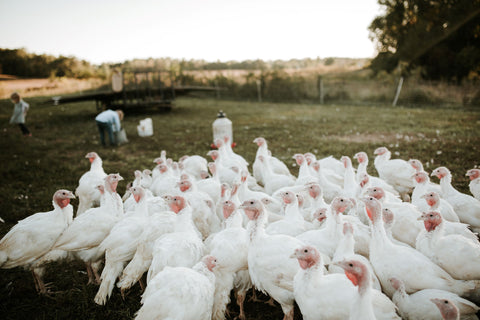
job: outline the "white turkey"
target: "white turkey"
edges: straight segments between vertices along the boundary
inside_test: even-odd
[[[338,185],[334,183],[327,179],[323,171],[320,161],[317,160],[311,164],[311,166],[317,174],[318,182],[323,192],[324,199],[327,203],[331,203],[334,198],[342,195],[343,188]]]
[[[355,299],[358,294],[356,289],[344,274],[324,274],[323,270],[324,268],[321,256],[317,250],[311,246],[302,246],[294,251],[291,257],[298,259],[300,268],[294,278],[293,287],[296,301],[303,315],[304,319],[348,319],[351,312],[356,313],[352,309]],[[386,296],[379,291],[374,290],[373,295],[373,302],[375,315],[377,319],[399,319],[395,312],[395,306]]]
[[[415,247],[415,242],[418,234],[423,228],[422,224],[417,220],[421,213],[415,206],[407,202],[391,202],[386,199],[384,190],[379,187],[367,189],[367,195],[373,197],[381,202],[383,206],[390,209],[395,215],[394,223],[392,227],[392,235],[397,239],[408,244],[412,247]]]
[[[197,155],[185,155],[179,159],[179,162],[182,166],[184,171],[194,178],[196,180],[201,180],[205,178],[205,173],[208,173],[208,166],[207,168],[208,161],[204,157]]]
[[[480,200],[480,169],[471,169],[467,171],[466,176],[468,176],[470,180],[469,185],[470,192],[471,192],[474,197],[478,200]]]
[[[181,193],[181,194],[188,202],[192,210],[192,218],[195,225],[202,235],[204,240],[211,234],[220,230],[220,221],[216,213],[212,198],[206,192],[200,191],[192,181],[188,179],[183,179],[178,183]]]
[[[429,303],[431,299],[448,299],[457,306],[462,316],[462,319],[478,319],[476,312],[480,309],[474,303],[448,291],[436,289],[425,289],[409,294],[405,290],[404,282],[396,278],[391,278],[390,281],[395,291],[392,298],[393,302],[397,305],[399,313],[404,320],[418,320],[416,319],[433,320],[442,319],[440,312],[434,304]]]
[[[324,222],[325,226],[317,230],[309,230],[297,236],[297,239],[305,243],[313,246],[320,252],[331,258],[332,258],[339,242],[343,235],[343,226],[342,213],[353,205],[347,198],[338,197],[333,200],[327,213],[327,220]]]
[[[265,191],[268,195],[272,195],[276,191],[286,187],[290,187],[294,185],[296,180],[293,176],[287,176],[282,174],[278,174],[273,171],[271,167],[269,162],[262,155],[257,158],[263,165],[263,171],[264,187]]]
[[[103,184],[104,179],[107,175],[104,170],[102,164],[102,160],[99,155],[95,152],[90,152],[84,157],[90,160],[90,170],[86,172],[81,176],[79,180],[79,184],[75,191],[75,195],[79,198],[79,204],[77,210],[77,216],[81,214],[90,208],[95,206],[99,206],[101,194],[97,188],[97,186]]]
[[[280,304],[284,315],[284,320],[292,320],[294,315],[293,279],[299,268],[298,264],[294,259],[290,257],[295,250],[303,245],[301,241],[286,235],[267,235],[264,229],[268,219],[264,206],[260,200],[252,199],[243,202],[240,208],[244,210],[250,221],[247,226],[247,230],[249,235],[248,266],[251,279],[254,286],[260,291],[267,294]]]
[[[421,205],[417,206],[422,212],[433,211],[438,211],[442,216],[445,220],[452,222],[459,222],[460,220],[458,216],[451,205],[445,200],[440,198],[439,194],[433,191],[432,191],[425,194],[421,197],[424,201],[425,205]]]
[[[215,257],[211,256],[206,256],[192,268],[182,267],[167,267],[155,277],[160,285],[148,296],[143,300],[143,305],[137,313],[135,320],[149,320],[153,319],[178,320],[210,320],[212,317],[212,308],[213,304],[215,276],[213,272],[217,264]]]
[[[312,183],[305,186],[305,190],[306,190],[309,197],[311,197],[310,206],[308,209],[310,212],[305,218],[306,220],[311,221],[313,220],[313,214],[318,210],[322,208],[327,209],[329,206],[325,201],[323,197],[323,192],[318,183]]]
[[[367,171],[368,163],[369,162],[368,155],[364,152],[359,152],[354,155],[354,159],[356,159],[359,163],[357,170],[356,177],[358,183],[363,180],[362,174],[367,174],[371,185],[373,187],[377,186],[382,188],[386,191],[390,192],[397,196],[399,195],[397,191],[389,184],[385,180],[369,175]]]
[[[370,254],[369,259],[380,282],[385,293],[391,297],[395,291],[388,279],[395,277],[401,280],[405,283],[406,292],[411,293],[420,290],[430,288],[440,289],[450,291],[458,294],[462,296],[470,293],[475,287],[475,282],[469,281],[457,280],[453,278],[445,271],[420,252],[410,247],[396,245],[390,241],[386,235],[382,218],[382,207],[380,202],[372,197],[364,199],[367,213],[372,222],[372,238],[370,244]]]
[[[385,147],[381,147],[374,150],[375,157],[374,164],[380,178],[384,180],[391,185],[400,193],[401,197],[405,200],[409,200],[409,194],[414,187],[412,177],[416,170],[406,161],[402,159],[391,159],[391,152]]]
[[[237,167],[241,170],[248,170],[248,162],[240,155],[234,152],[232,149],[227,136],[225,136],[224,140],[216,139],[214,142],[218,150],[221,162],[226,166],[228,163],[228,167],[233,166]]]
[[[155,178],[154,178],[150,187],[151,192],[156,196],[160,196],[161,197],[168,194],[171,194],[172,191],[176,186],[180,178],[174,173],[172,169],[165,164],[157,164],[158,173]]]
[[[214,202],[218,204],[221,196],[224,194],[224,190],[222,190],[222,184],[217,173],[216,164],[212,162],[206,164],[212,175],[209,177],[199,180],[195,181],[196,189],[200,190],[208,194]],[[225,185],[229,186],[228,184]]]
[[[137,203],[135,210],[132,214],[127,215],[114,226],[107,237],[100,243],[99,250],[105,252],[105,265],[102,271],[101,278],[101,283],[98,291],[94,299],[95,303],[103,306],[112,293],[116,279],[120,276],[126,264],[133,258],[142,233],[145,227],[148,223],[148,211],[147,202],[145,196],[145,190],[141,187],[132,187],[131,191]]]
[[[423,221],[427,234],[422,238],[417,241],[417,249],[446,271],[456,279],[469,280],[480,279],[480,270],[477,265],[480,265],[480,245],[477,241],[473,241],[460,235],[454,234],[446,235],[444,229],[443,217],[438,212],[432,211],[433,212],[423,213],[420,219]]]
[[[192,219],[192,208],[186,199],[181,196],[167,196],[167,201],[172,211],[177,214],[177,218],[175,222],[174,231],[163,235],[155,240],[152,251],[152,259],[147,276],[147,284],[149,285],[153,278],[167,266],[177,267],[191,267],[197,263],[204,254],[204,245],[202,241],[201,235],[197,229]]]
[[[412,196],[411,203],[417,206],[423,204],[422,196],[427,193],[433,191],[441,195],[440,185],[432,183],[429,178],[428,174],[424,171],[417,171],[413,176],[415,186],[412,192]]]
[[[73,208],[70,204],[70,199],[76,198],[71,191],[62,189],[56,191],[53,196],[53,210],[46,212],[42,212],[36,213],[20,221],[14,226],[10,230],[0,241],[0,267],[4,269],[8,269],[20,266],[31,270],[33,275],[36,289],[41,294],[46,294],[48,289],[42,280],[42,276],[44,272],[44,267],[37,263],[38,259],[48,253],[53,245],[60,235],[68,226],[73,221]]]
[[[118,184],[123,178],[118,174],[109,174],[105,179],[104,183],[103,202],[100,207],[92,208],[87,210],[81,215],[76,217],[73,221],[57,240],[52,248],[54,250],[74,251],[76,256],[83,261],[86,265],[89,278],[88,283],[100,283],[100,279],[98,272],[104,253],[98,247],[102,241],[106,238],[115,224],[124,216],[123,205],[121,198],[116,191]]]
[[[215,285],[215,295],[213,311],[213,319],[224,319],[227,305],[230,301],[230,292],[235,288],[235,284],[239,284],[235,291],[240,310],[239,318],[244,319],[245,315],[243,303],[246,295],[246,291],[251,285],[250,278],[248,272],[248,249],[249,241],[247,231],[242,227],[243,221],[242,213],[237,210],[236,205],[230,200],[224,202],[222,206],[223,216],[225,220],[225,228],[221,231],[212,235],[205,241],[206,245],[206,252],[211,255],[215,256],[222,266],[215,271],[216,278]]]
[[[153,256],[153,248],[155,241],[163,235],[174,231],[176,215],[173,211],[167,210],[169,211],[160,211],[149,214],[149,223],[145,227],[141,236],[134,255],[132,259],[125,268],[117,284],[117,286],[121,289],[122,293],[127,289],[134,285],[138,281],[140,281],[140,285],[143,287],[142,275],[147,272],[151,264]]]
[[[276,234],[284,234],[292,236],[296,236],[312,228],[312,225],[304,220],[303,215],[300,213],[299,208],[298,200],[296,196],[293,192],[289,191],[285,191],[280,194],[285,205],[285,215],[284,219],[274,222],[270,223],[266,228],[266,232],[271,235]]]
[[[452,177],[450,171],[445,167],[439,167],[434,170],[431,175],[437,176],[440,180],[440,184],[443,198],[450,203],[457,214],[461,222],[469,224],[475,232],[480,232],[480,201],[469,195],[460,192],[452,186]]]
[[[358,292],[354,299],[354,302],[350,311],[349,320],[367,320],[378,319],[375,315],[372,299],[372,295],[371,276],[369,268],[363,263],[354,259],[347,260],[344,260],[334,263],[344,269],[345,274],[354,286],[358,287]]]
[[[292,176],[288,168],[284,162],[273,156],[268,148],[267,141],[262,137],[257,137],[253,142],[257,144],[258,148],[256,154],[255,160],[252,167],[253,175],[258,182],[264,185],[263,169],[263,165],[258,158],[258,156],[262,156],[269,161],[271,167],[274,172],[278,174],[282,174],[288,176]]]
[[[354,238],[354,231],[352,226],[349,222],[343,223],[343,236],[340,240],[337,247],[332,259],[332,263],[330,264],[328,269],[329,273],[344,273],[344,269],[334,263],[346,260],[356,260],[362,262],[369,270],[370,277],[371,279],[372,287],[378,290],[381,290],[380,282],[376,276],[370,263],[367,258],[361,255],[354,252],[355,241]]]
[[[316,175],[314,175],[314,170],[311,170],[303,154],[295,154],[292,159],[295,159],[296,163],[299,168],[297,179],[295,181],[295,185],[300,186],[304,186],[311,183],[318,183],[318,179]]]
[[[221,183],[226,183],[230,185],[234,184],[238,178],[238,171],[240,167],[237,162],[232,162],[231,159],[225,158],[225,155],[222,156],[218,150],[211,150],[206,154],[211,157],[215,164],[216,172]],[[248,172],[246,168],[245,170]]]

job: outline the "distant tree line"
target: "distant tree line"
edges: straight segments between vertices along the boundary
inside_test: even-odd
[[[331,65],[338,61],[345,61],[351,60],[353,64],[356,59],[342,58],[328,58],[322,59],[319,57],[313,58],[267,61],[259,60],[231,61],[221,62],[223,61],[210,62],[194,59],[188,60],[184,59],[162,58],[136,59],[126,61],[122,63],[112,64],[105,63],[100,65],[94,65],[86,61],[72,57],[45,55],[47,54],[40,55],[29,53],[24,48],[16,49],[0,49],[0,73],[24,77],[38,77],[40,78],[53,77],[89,78],[94,77],[107,78],[113,68],[118,68],[124,70],[161,70],[170,71],[178,75],[184,71],[215,70],[268,70],[299,69],[318,66],[319,65]]]
[[[93,65],[84,60],[80,60],[74,57],[69,57],[61,56],[57,57],[45,54],[40,55],[29,53],[24,49],[0,49],[0,73],[5,74],[13,75],[21,77],[37,77],[41,78],[52,77],[68,77],[81,79],[95,77],[105,77],[105,69]]]
[[[421,74],[425,79],[454,81],[459,82],[466,78],[478,78],[480,73],[480,0],[377,0],[383,9],[384,14],[375,18],[369,26],[370,36],[377,43],[378,55],[372,60],[371,67],[375,72],[385,71],[390,72],[400,67],[403,74],[408,74],[411,70],[420,68]]]

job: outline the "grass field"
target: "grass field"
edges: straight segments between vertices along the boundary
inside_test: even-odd
[[[51,199],[54,191],[60,188],[74,190],[81,175],[90,168],[84,155],[95,150],[102,158],[105,171],[109,173],[119,172],[126,180],[118,186],[122,195],[127,182],[133,179],[133,172],[137,169],[153,168],[153,159],[159,156],[161,150],[167,150],[167,156],[177,160],[184,155],[198,154],[206,157],[212,141],[211,125],[221,108],[232,121],[237,152],[253,164],[256,148],[253,139],[259,136],[265,137],[273,154],[288,164],[293,173],[297,173],[292,157],[295,153],[313,152],[318,157],[347,155],[351,157],[357,152],[366,151],[370,158],[369,173],[377,175],[373,165],[373,149],[384,145],[391,150],[394,158],[418,158],[429,172],[439,166],[447,166],[452,172],[454,186],[464,192],[468,192],[467,170],[479,165],[480,131],[480,110],[461,107],[438,108],[434,106],[410,108],[383,106],[367,106],[253,103],[191,98],[178,99],[173,110],[167,114],[148,110],[134,113],[127,111],[124,124],[130,143],[116,148],[105,148],[100,145],[94,119],[96,112],[94,103],[80,103],[61,106],[39,105],[45,98],[26,98],[32,107],[26,119],[34,137],[26,138],[21,135],[19,128],[8,124],[13,107],[9,100],[0,100],[0,154],[2,182],[0,186],[0,215],[6,222],[0,225],[1,237],[18,221],[35,212],[51,210]],[[139,308],[140,290],[137,284],[123,301],[118,290],[114,290],[112,297],[105,307],[98,307],[93,301],[98,287],[86,285],[87,279],[83,265],[77,262],[63,262],[50,265],[44,280],[53,283],[53,290],[57,292],[49,297],[38,297],[35,291],[31,274],[23,269],[0,270],[0,314],[2,319],[130,319]],[[282,315],[279,308],[272,308],[260,303],[247,303],[247,319],[279,319]],[[143,138],[136,134],[136,125],[146,117],[153,118],[154,136]],[[73,200],[74,208],[79,203]]]

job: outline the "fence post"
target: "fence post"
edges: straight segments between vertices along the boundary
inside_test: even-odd
[[[260,80],[256,80],[257,88],[258,102],[262,102],[261,89],[261,82]]]
[[[396,106],[398,100],[402,87],[404,79],[403,77],[404,76],[400,77],[396,91],[395,96],[393,101],[392,106]]]
[[[318,82],[317,80],[318,85],[319,95],[319,103],[322,104],[324,103],[324,92],[323,83],[323,79],[321,75],[318,76]]]

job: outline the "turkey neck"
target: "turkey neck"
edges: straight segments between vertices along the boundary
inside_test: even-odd
[[[427,188],[428,180],[426,181],[421,183],[417,183],[416,187],[413,189],[412,196],[412,203],[414,202],[421,201],[425,201],[421,199],[421,196],[428,192]]]
[[[266,236],[265,229],[265,227],[267,223],[268,217],[266,211],[262,211],[257,218],[257,219],[249,221],[249,222],[247,226],[247,230],[249,235],[249,238],[251,243],[256,241]]]
[[[356,177],[359,182],[362,174],[367,174],[367,172],[368,160],[367,160],[363,162],[360,162],[357,168],[357,172]]]
[[[264,156],[265,159],[268,159],[268,149],[266,141],[265,143],[258,147],[256,154],[256,158],[261,155]]]
[[[73,208],[70,204],[61,209],[55,202],[56,201],[52,201],[54,208],[54,213],[57,219],[61,220],[63,224],[68,225],[73,221]]]
[[[390,240],[387,236],[385,229],[383,225],[382,216],[383,215],[379,214],[377,215],[376,215],[375,219],[372,224],[372,240],[370,241],[370,245],[375,247],[379,249],[383,249],[388,246],[392,246],[392,242]]]
[[[104,171],[102,167],[102,161],[101,159],[97,157],[91,164],[91,166],[90,170],[93,171],[99,171],[103,172]]]
[[[298,177],[297,179],[305,178],[311,176],[309,169],[309,167],[307,161],[304,159],[301,165],[300,165]]]
[[[384,154],[376,157],[375,156],[374,163],[375,167],[384,165],[389,159],[390,161],[391,153],[389,151]]]
[[[243,224],[243,218],[236,209],[225,221],[225,228],[241,228]]]
[[[344,189],[347,193],[348,197],[355,198],[356,196],[356,186],[355,173],[352,166],[348,165],[345,169],[344,180]]]
[[[353,234],[349,233],[347,233],[342,237],[338,243],[336,250],[333,257],[332,261],[340,261],[344,258],[348,256],[352,256],[354,253],[354,241]]]
[[[177,212],[177,217],[175,225],[175,232],[195,232],[196,227],[195,226],[192,219],[192,209],[188,206],[187,206],[178,213]]]
[[[441,179],[440,180],[440,185],[443,196],[455,194],[456,192],[451,183],[452,178],[450,174],[447,174],[446,176]]]
[[[352,307],[352,311],[350,315],[349,320],[357,320],[359,319],[358,315],[361,315],[360,320],[372,319],[376,319],[374,315],[372,303],[372,292],[371,287],[368,282],[367,276],[361,278],[363,279],[359,279],[358,295]],[[357,312],[353,312],[354,309]]]
[[[300,220],[304,221],[303,217],[299,211],[298,206],[298,202],[296,199],[291,203],[287,204],[285,208],[285,219],[289,220],[293,220],[297,221]]]
[[[106,190],[105,195],[104,194],[105,198],[104,206],[109,207],[113,209],[112,212],[114,216],[118,216],[119,217],[123,216],[123,202],[121,198],[116,192],[112,192],[111,190]]]

